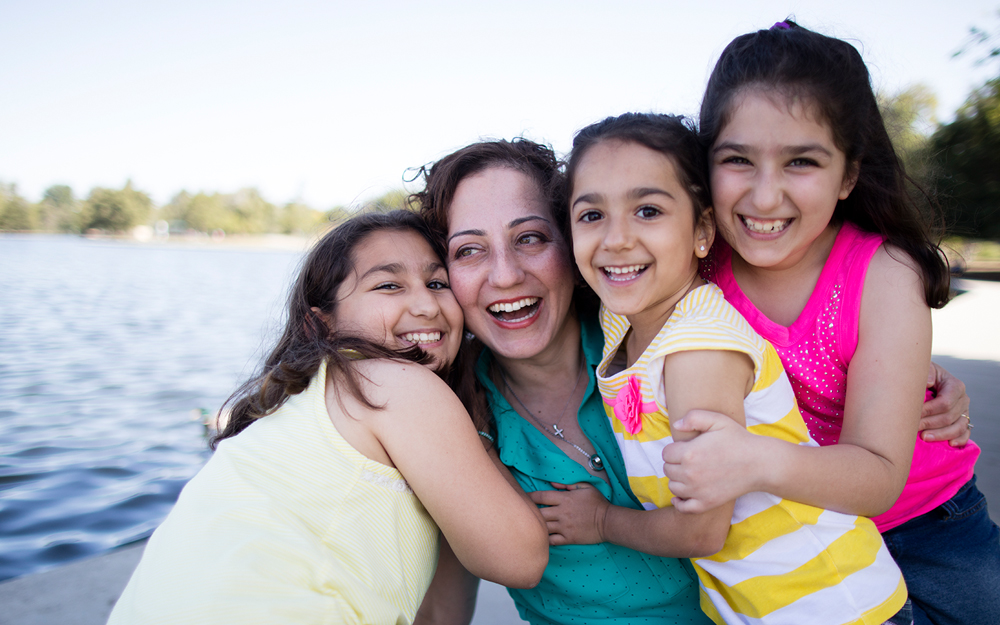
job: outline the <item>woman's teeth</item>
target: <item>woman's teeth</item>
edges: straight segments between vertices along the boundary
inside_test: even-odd
[[[604,267],[603,270],[611,281],[624,281],[632,279],[638,275],[641,271],[645,270],[648,266],[647,264],[619,267]]]
[[[407,333],[402,335],[402,339],[408,342],[416,344],[420,344],[435,343],[441,340],[442,332],[430,332],[426,333]]]
[[[789,219],[767,220],[762,220],[741,216],[741,219],[747,229],[753,232],[764,234],[779,232],[785,228],[793,220]]]
[[[538,302],[539,298],[535,297],[521,299],[515,302],[499,303],[489,306],[488,310],[493,313],[510,312],[516,312],[526,307],[531,306]]]

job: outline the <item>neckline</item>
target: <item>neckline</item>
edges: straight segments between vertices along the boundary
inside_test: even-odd
[[[737,281],[733,269],[733,249],[726,243],[720,247],[717,268],[724,267],[724,272],[717,270],[717,276],[728,298],[740,304],[740,311],[755,330],[771,342],[783,347],[796,343],[807,333],[812,330],[813,321],[823,304],[840,268],[838,260],[844,256],[856,237],[857,228],[845,221],[839,228],[830,252],[825,261],[819,277],[803,309],[790,326],[784,326],[770,319],[751,301]]]

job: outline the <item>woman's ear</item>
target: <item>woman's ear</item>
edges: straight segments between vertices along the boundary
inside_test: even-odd
[[[713,243],[715,234],[715,224],[713,210],[711,207],[707,207],[702,213],[698,224],[695,229],[695,254],[697,258],[701,259],[706,257]]]
[[[839,200],[843,200],[847,199],[858,181],[860,170],[860,161],[855,161],[848,164],[838,197]]]

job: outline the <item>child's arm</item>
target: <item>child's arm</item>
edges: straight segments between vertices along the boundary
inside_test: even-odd
[[[369,389],[370,399],[385,409],[367,412],[372,432],[439,527],[459,560],[472,574],[510,587],[531,587],[538,583],[548,560],[547,532],[539,513],[505,468],[501,472],[485,450],[468,414],[454,393],[434,373],[419,365],[387,361],[366,361],[366,373],[373,384]]]
[[[731,496],[762,490],[787,499],[842,512],[873,517],[888,510],[899,495],[908,475],[930,363],[931,327],[929,309],[924,301],[921,279],[909,265],[896,260],[883,248],[877,252],[869,267],[862,299],[858,347],[849,367],[844,422],[839,444],[817,448],[803,447],[768,438],[752,436],[721,419],[703,413],[690,415],[678,429],[708,432],[685,447],[664,449],[665,473],[676,485],[672,492],[688,501],[674,501],[679,510],[697,512]],[[901,252],[894,252],[895,257],[906,258]]]
[[[530,494],[534,502],[548,506],[541,510],[549,528],[551,544],[610,542],[650,554],[671,557],[694,557],[714,554],[722,548],[729,530],[733,511],[732,500],[700,514],[682,514],[671,505],[650,511],[636,510],[612,505],[595,489],[574,487],[564,491],[540,491]],[[690,351],[671,354],[664,359],[665,400],[669,414],[683,415],[696,406],[726,414],[737,428],[745,423],[743,401],[752,386],[753,364],[745,354],[728,351]],[[694,435],[675,431],[674,437],[677,441]]]

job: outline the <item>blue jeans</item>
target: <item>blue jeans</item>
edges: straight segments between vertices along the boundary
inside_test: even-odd
[[[903,573],[912,602],[915,625],[995,625],[1000,622],[1000,528],[989,518],[985,496],[975,487],[975,475],[954,497],[935,509],[882,534],[884,541]]]

